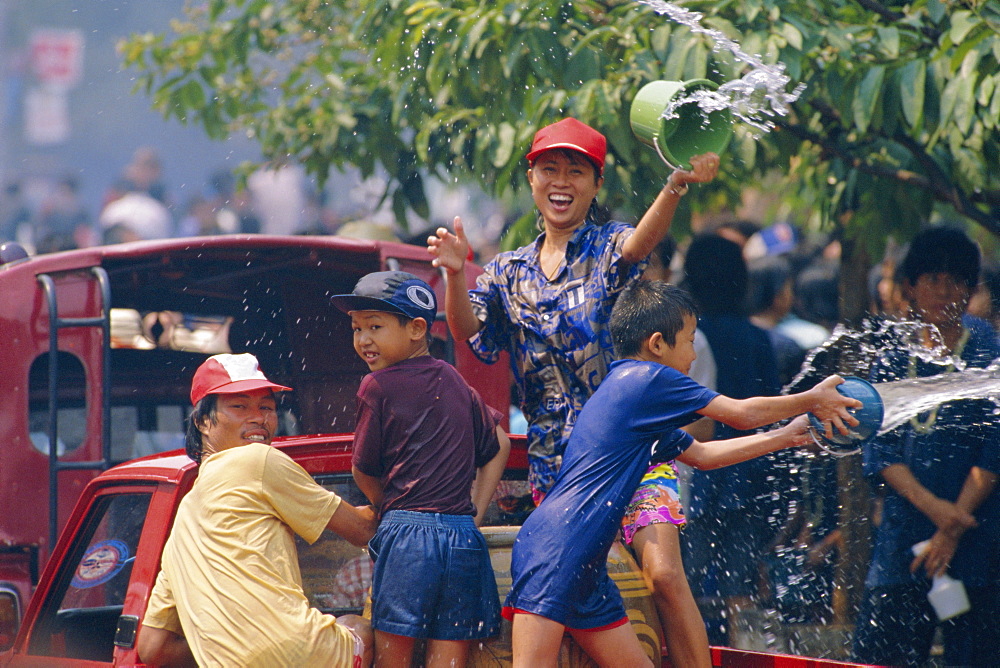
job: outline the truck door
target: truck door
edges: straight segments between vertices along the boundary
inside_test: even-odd
[[[71,665],[70,659],[113,663],[116,633],[123,612],[147,514],[155,488],[150,486],[108,488],[95,496],[77,526],[76,536],[63,555],[53,555],[58,568],[45,581],[52,584],[44,591],[40,589],[33,600],[27,618],[34,620],[26,638],[18,643],[26,646],[25,656],[47,658],[46,665]],[[127,622],[125,634],[130,633]]]

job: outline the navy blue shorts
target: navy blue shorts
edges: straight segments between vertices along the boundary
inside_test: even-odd
[[[374,538],[369,542],[369,551],[375,562],[372,589],[372,626],[376,630],[408,637],[447,640],[467,640],[487,638],[498,634],[500,625],[500,608],[497,587],[485,539],[474,523],[473,517],[397,510],[385,513]]]

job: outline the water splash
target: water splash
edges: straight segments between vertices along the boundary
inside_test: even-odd
[[[808,354],[800,372],[783,393],[794,392],[801,383],[808,383],[809,378],[824,377],[840,370],[829,368],[825,358],[847,355],[850,361],[848,374],[868,378],[870,367],[878,362],[887,362],[887,355],[900,351],[925,363],[940,366],[942,373],[930,376],[875,383],[874,387],[882,399],[885,413],[879,435],[898,427],[910,419],[950,401],[966,399],[987,399],[1000,406],[1000,358],[984,368],[968,367],[966,361],[950,352],[936,327],[923,322],[908,320],[866,320],[861,329],[851,329],[839,323],[828,340]]]
[[[996,360],[986,368],[972,368],[928,377],[914,378],[875,384],[876,389],[881,397],[885,407],[885,416],[879,433],[885,433],[901,425],[911,418],[931,410],[946,402],[964,399],[988,399],[1000,405],[1000,360]]]
[[[749,71],[740,78],[723,84],[713,91],[702,89],[676,99],[664,110],[663,117],[668,119],[678,117],[677,109],[684,104],[697,103],[706,117],[712,112],[729,109],[735,118],[763,133],[774,128],[773,118],[787,115],[790,105],[796,101],[805,89],[805,84],[799,84],[790,93],[786,90],[791,80],[787,74],[783,63],[767,64],[757,55],[750,55],[743,51],[739,44],[715,29],[707,28],[701,24],[702,14],[688,10],[663,0],[638,0],[644,5],[699,34],[707,35],[713,42],[715,51],[728,50],[738,61],[750,66]]]

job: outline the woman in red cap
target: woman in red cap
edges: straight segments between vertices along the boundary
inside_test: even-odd
[[[523,412],[528,421],[529,480],[537,504],[555,481],[565,446],[580,409],[606,375],[614,352],[606,326],[618,294],[642,276],[650,254],[668,233],[677,205],[692,183],[707,183],[716,176],[720,159],[713,152],[691,158],[692,169],[671,172],[662,191],[636,226],[618,222],[599,223],[596,196],[602,185],[607,141],[601,133],[571,117],[538,130],[529,151],[527,176],[539,214],[540,236],[526,247],[497,255],[485,268],[474,289],[467,292],[463,268],[470,249],[459,217],[454,220],[454,233],[442,227],[427,241],[436,266],[444,267],[447,282],[445,308],[450,329],[456,340],[468,340],[473,352],[486,363],[494,363],[504,350],[509,353]],[[691,630],[702,626],[689,591],[685,586],[691,623],[667,634],[672,655],[706,657],[707,637]]]
[[[711,152],[691,159],[692,170],[674,170],[658,197],[636,226],[618,222],[598,223],[596,196],[602,185],[607,140],[601,133],[571,117],[538,130],[527,158],[529,165],[527,176],[539,214],[540,236],[530,245],[497,255],[485,268],[474,289],[467,292],[463,270],[469,247],[460,218],[454,218],[454,233],[442,227],[427,241],[436,266],[444,267],[448,281],[445,307],[450,330],[457,340],[468,340],[475,354],[488,364],[496,361],[503,350],[509,353],[523,412],[528,421],[529,478],[537,504],[551,486],[560,465],[562,451],[580,409],[604,377],[614,352],[605,326],[619,292],[642,276],[649,254],[666,235],[681,197],[687,192],[689,183],[710,182],[718,172],[719,157]]]

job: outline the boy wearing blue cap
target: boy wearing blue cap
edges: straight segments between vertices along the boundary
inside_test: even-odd
[[[506,465],[510,442],[498,424],[500,414],[487,406],[451,365],[429,356],[428,333],[437,311],[436,296],[425,282],[407,272],[391,271],[371,273],[360,279],[351,294],[333,296],[333,305],[351,316],[355,351],[372,370],[360,384],[352,464],[355,481],[378,511],[381,523],[368,547],[375,562],[372,589],[372,620],[375,631],[375,666],[410,666],[415,638],[427,638],[426,666],[464,666],[471,640],[490,637],[499,631],[499,601],[488,550],[478,526]]]

